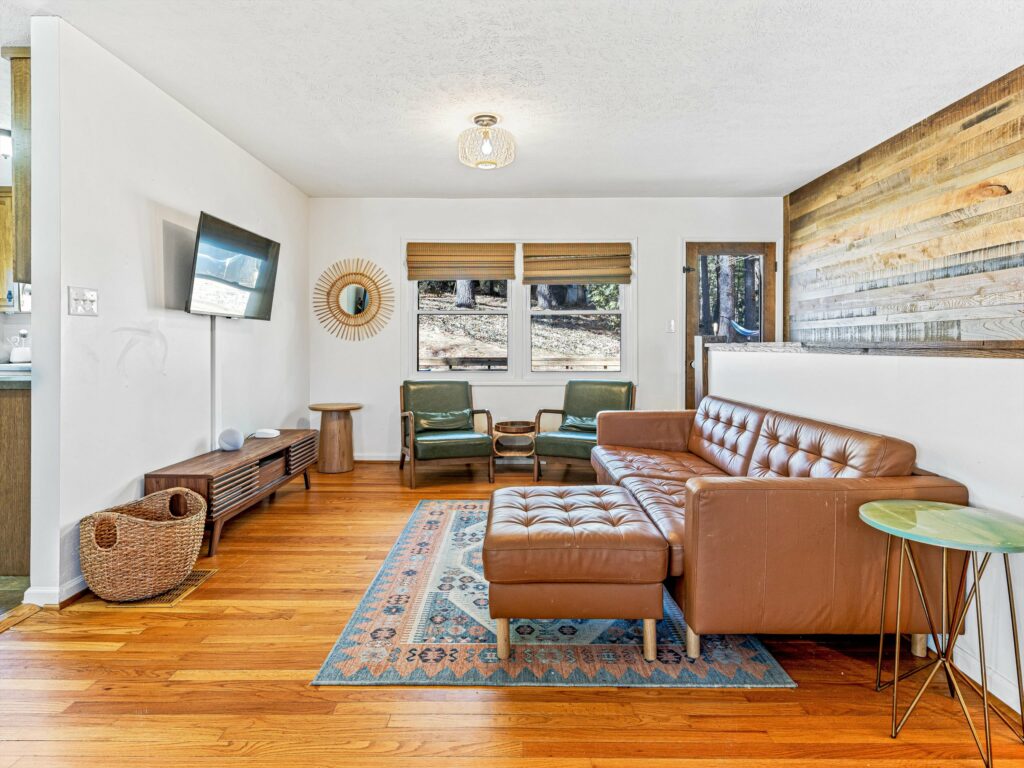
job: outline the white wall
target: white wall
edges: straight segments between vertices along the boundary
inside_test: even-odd
[[[221,407],[221,423],[249,430],[257,426],[295,426],[306,423],[308,384],[307,197],[76,29],[55,18],[32,19],[33,78],[33,257],[34,261],[33,540],[31,601],[49,603],[79,590],[77,523],[85,514],[141,496],[143,473],[209,449],[213,407]],[[272,322],[217,320],[221,403],[211,406],[211,319],[181,312],[182,278],[189,266],[196,223],[203,209],[282,243]],[[68,317],[65,310],[68,285],[99,289],[99,318]]]
[[[395,317],[378,337],[363,341],[343,341],[327,333],[316,321],[311,322],[311,401],[360,401],[367,407],[354,415],[356,458],[398,458],[398,388],[403,376],[401,324],[406,321],[403,241],[412,240],[523,239],[582,240],[636,240],[638,269],[634,299],[638,309],[638,408],[675,408],[682,403],[683,254],[685,241],[779,241],[781,237],[781,200],[777,198],[481,199],[352,199],[315,199],[310,201],[310,286],[327,266],[340,259],[362,257],[376,261],[393,279],[399,304]],[[496,418],[532,418],[539,407],[561,407],[562,386],[520,385],[475,386],[475,404],[492,410]],[[670,320],[675,320],[677,333],[665,332]]]
[[[726,352],[717,350],[711,354],[709,384],[711,393],[805,416],[903,438],[917,446],[919,466],[960,481],[968,487],[972,504],[1024,515],[1024,360],[934,357],[858,356],[827,354]],[[1003,563],[994,558],[982,581],[990,685],[1000,699],[1016,708],[1018,704]],[[958,661],[977,678],[978,648],[973,612],[967,620],[968,633],[957,645]],[[1024,593],[1024,557],[1013,556],[1014,588],[1019,601]]]

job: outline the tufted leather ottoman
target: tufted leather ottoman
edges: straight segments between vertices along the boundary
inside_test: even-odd
[[[488,579],[490,614],[498,622],[498,656],[505,660],[510,654],[509,618],[543,618],[644,619],[644,658],[655,659],[655,624],[662,616],[662,583],[668,570],[668,542],[627,491],[616,486],[554,487],[539,486],[501,489],[493,492],[483,550],[484,575]]]

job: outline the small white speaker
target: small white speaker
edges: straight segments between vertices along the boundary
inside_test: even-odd
[[[220,448],[225,451],[235,451],[240,449],[244,443],[244,436],[240,430],[233,428],[228,428],[221,433],[218,439],[218,443]]]

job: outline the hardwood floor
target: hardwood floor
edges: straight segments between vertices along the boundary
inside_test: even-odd
[[[0,768],[37,768],[136,766],[214,768],[288,766],[415,766],[419,768],[559,768],[765,766],[794,768],[948,766],[981,766],[973,742],[955,704],[935,685],[898,741],[889,739],[889,696],[873,692],[872,639],[764,639],[799,687],[794,690],[704,690],[517,688],[312,688],[309,684],[419,498],[486,498],[492,487],[479,469],[472,481],[467,470],[423,472],[421,487],[411,491],[401,485],[397,464],[358,464],[353,474],[313,476],[313,490],[304,492],[301,480],[283,488],[272,505],[264,504],[227,525],[218,555],[199,562],[219,572],[174,609],[109,608],[88,596],[62,611],[39,611],[0,636]],[[1024,749],[997,721],[994,725],[996,765],[1024,767]],[[530,484],[529,473],[499,471],[499,485]],[[569,475],[554,470],[545,481],[593,482],[578,469]]]

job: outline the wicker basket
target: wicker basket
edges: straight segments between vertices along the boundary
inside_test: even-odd
[[[140,500],[89,515],[80,522],[80,554],[82,571],[90,589],[104,600],[121,602],[145,599],[166,592],[179,584],[190,574],[197,559],[203,536],[206,513],[206,502],[199,494],[184,488],[174,488],[149,495]]]

